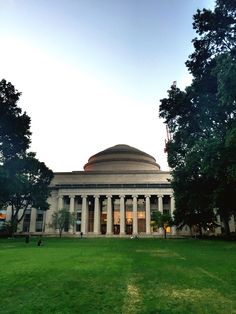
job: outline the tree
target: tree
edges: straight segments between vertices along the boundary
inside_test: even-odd
[[[236,160],[235,156],[236,124],[236,38],[235,34],[236,26],[236,2],[231,0],[217,0],[214,11],[203,9],[202,11],[198,10],[195,16],[193,25],[199,36],[193,40],[195,50],[186,63],[189,70],[193,77],[193,83],[182,92],[174,85],[168,92],[168,98],[161,99],[160,116],[164,119],[172,134],[172,138],[167,145],[168,159],[169,164],[172,169],[173,178],[172,182],[176,199],[176,218],[180,224],[188,221],[192,223],[198,221],[199,227],[215,223],[215,209],[220,215],[225,227],[225,232],[229,233],[229,219],[235,209],[232,197],[236,191]]]
[[[172,140],[167,143],[168,162],[172,170],[172,186],[174,190],[176,206],[175,221],[178,228],[182,228],[186,223],[191,228],[197,224],[200,234],[203,228],[207,228],[209,224],[214,224],[215,218],[212,201],[209,197],[213,182],[209,179],[207,180],[201,168],[202,159],[207,143],[208,131],[204,125],[205,122],[199,118],[203,115],[207,103],[204,99],[198,96],[195,92],[194,86],[188,87],[186,91],[181,91],[173,85],[170,91],[168,91],[169,97],[165,99],[161,100],[160,113],[161,117],[164,117],[167,124],[172,134]],[[196,106],[197,103],[202,105]]]
[[[201,77],[206,69],[207,69],[213,58],[219,55],[230,52],[231,54],[235,56],[236,42],[235,32],[236,26],[236,4],[234,0],[216,0],[214,11],[205,9],[196,11],[198,12],[193,16],[194,21],[193,26],[198,36],[192,40],[195,51],[190,56],[189,60],[185,63],[194,77]]]
[[[69,210],[65,208],[63,208],[59,210],[54,212],[52,216],[52,221],[50,225],[50,227],[54,228],[59,230],[59,235],[61,239],[62,236],[62,232],[68,229],[69,227],[74,225],[75,221],[75,215],[69,212]]]
[[[185,225],[189,226],[191,233],[193,228],[198,230],[200,236],[202,236],[202,229],[207,230],[210,228],[217,226],[216,221],[216,216],[213,208],[211,202],[211,184],[203,178],[190,177],[189,172],[184,169],[179,169],[175,176],[175,180],[172,182],[175,193],[175,202],[177,210],[174,211],[174,222],[177,228],[178,229],[182,229]]]
[[[166,239],[167,228],[172,226],[173,225],[173,221],[171,216],[170,214],[165,212],[163,213],[162,213],[159,211],[155,212],[154,212],[152,216],[152,221],[155,226],[159,228],[162,228],[164,232],[164,238]]]
[[[8,224],[11,235],[17,230],[17,225],[23,218],[27,209],[29,210],[33,207],[37,209],[47,210],[49,206],[47,199],[50,193],[49,186],[51,180],[53,176],[53,172],[42,162],[35,158],[35,154],[27,151],[30,144],[30,119],[17,105],[21,93],[15,90],[12,84],[2,80],[0,83],[0,207],[11,206],[11,218]]]
[[[50,194],[49,185],[53,176],[53,172],[42,162],[35,158],[35,153],[29,153],[20,158],[16,157],[9,160],[4,164],[3,168],[5,172],[5,198],[2,202],[11,207],[10,229],[12,234],[16,231],[18,223],[23,219],[26,211],[32,208],[43,210],[47,210],[49,207],[47,200]]]
[[[25,151],[29,148],[30,142],[30,119],[28,115],[24,112],[17,106],[21,93],[18,92],[11,83],[7,83],[6,80],[1,80],[0,83],[0,164],[4,163],[6,159],[7,160],[25,153]]]

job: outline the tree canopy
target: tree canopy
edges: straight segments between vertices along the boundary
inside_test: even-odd
[[[69,227],[74,225],[75,221],[75,215],[69,212],[69,210],[65,208],[62,208],[57,211],[53,213],[52,217],[52,221],[50,225],[52,227],[57,230],[58,228],[60,239],[62,236],[63,229],[66,232]]]
[[[0,162],[4,164],[4,161],[13,157],[18,156],[25,153],[25,151],[29,148],[31,132],[30,131],[30,119],[28,115],[24,112],[17,106],[21,93],[16,90],[12,84],[3,79],[0,82]]]
[[[225,232],[229,233],[228,220],[236,208],[232,197],[236,191],[236,63],[236,1],[217,0],[214,11],[203,9],[202,11],[198,10],[194,18],[193,26],[199,36],[193,39],[194,51],[190,56],[186,64],[193,77],[192,84],[182,91],[173,85],[168,92],[168,97],[161,100],[160,111],[160,117],[164,118],[167,125],[172,135],[171,140],[167,143],[168,161],[172,171],[173,178],[172,182],[176,200],[176,221],[179,226],[186,224],[190,226],[197,224],[200,229],[215,224],[215,213],[219,214],[224,224]]]
[[[152,214],[152,221],[153,225],[163,229],[163,233],[165,240],[166,238],[167,228],[172,226],[173,224],[173,220],[170,214],[165,212],[163,213],[159,211],[157,211]]]
[[[11,206],[10,231],[12,233],[16,231],[17,225],[24,217],[26,210],[30,210],[33,207],[37,209],[46,210],[49,206],[47,199],[50,193],[49,186],[51,180],[53,176],[53,172],[42,162],[37,159],[35,153],[28,152],[30,141],[30,119],[17,105],[21,93],[17,92],[11,83],[7,83],[5,79],[0,82],[0,204],[2,207]]]

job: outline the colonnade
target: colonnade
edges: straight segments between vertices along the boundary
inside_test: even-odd
[[[139,231],[138,228],[138,201],[139,195],[135,195],[129,196],[122,194],[120,195],[69,195],[69,211],[74,214],[75,210],[75,198],[80,196],[82,200],[81,221],[81,230],[85,235],[89,232],[88,228],[89,212],[89,200],[93,197],[94,210],[93,219],[93,234],[97,235],[101,234],[101,199],[106,199],[107,208],[106,213],[106,235],[112,235],[114,231],[113,228],[114,217],[113,216],[113,200],[119,198],[119,235],[126,235],[126,210],[125,201],[127,198],[132,199],[132,234],[137,235]],[[142,197],[145,201],[145,233],[150,236],[151,232],[151,195],[142,195]],[[163,213],[163,199],[164,195],[160,194],[155,196],[158,200],[158,210]],[[64,202],[64,195],[58,195],[58,210],[63,208]],[[170,212],[172,216],[174,209],[174,199],[172,195],[168,195],[170,196]],[[73,232],[73,227],[68,231]]]

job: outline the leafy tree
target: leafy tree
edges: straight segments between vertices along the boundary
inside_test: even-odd
[[[162,228],[164,232],[164,238],[166,239],[167,228],[172,226],[173,225],[173,221],[171,216],[170,214],[165,212],[162,213],[159,211],[155,212],[154,212],[152,216],[152,221],[155,226],[159,228]]]
[[[190,177],[188,172],[183,170],[179,170],[173,183],[173,187],[175,192],[175,202],[177,210],[174,213],[174,222],[178,229],[182,229],[185,225],[189,226],[191,233],[193,228],[199,232],[200,236],[202,236],[202,229],[207,230],[216,226],[217,226],[215,213],[212,207],[211,200],[211,184],[202,178],[198,178]]]
[[[21,158],[17,157],[13,158],[5,163],[3,167],[5,171],[5,198],[4,203],[11,207],[11,213],[10,224],[12,233],[15,232],[18,224],[24,217],[26,210],[33,208],[44,210],[48,210],[49,206],[47,199],[50,194],[49,185],[53,176],[53,172],[47,168],[45,164],[36,159],[34,153],[29,153]]]
[[[212,61],[213,57],[229,52],[235,56],[236,42],[235,32],[236,28],[236,5],[235,0],[216,0],[214,11],[205,9],[196,11],[198,12],[193,16],[194,21],[193,26],[199,36],[192,40],[195,50],[190,56],[190,57],[186,64],[191,73],[196,77],[201,77]]]
[[[65,208],[63,208],[59,210],[54,212],[52,216],[52,221],[50,225],[50,227],[54,228],[59,230],[59,235],[61,239],[62,236],[62,232],[68,229],[69,227],[74,225],[75,221],[75,215],[69,212],[69,210]]]
[[[1,80],[0,83],[0,164],[4,163],[6,159],[7,160],[25,153],[25,151],[29,148],[31,131],[30,133],[30,119],[28,115],[24,112],[17,106],[21,93],[18,92],[11,83],[7,83],[6,80]]]
[[[35,153],[26,152],[30,144],[30,118],[16,105],[21,94],[16,90],[12,84],[2,80],[0,83],[0,207],[11,206],[11,217],[8,226],[12,234],[16,231],[17,225],[23,218],[27,209],[35,208],[44,210],[48,209],[49,205],[47,199],[50,193],[49,189],[49,185],[53,175],[52,171],[42,162],[35,158]]]
[[[173,170],[173,179],[172,184],[175,192],[176,202],[176,218],[179,224],[186,222],[190,225],[197,222],[199,228],[215,223],[215,209],[219,213],[224,224],[226,233],[229,233],[228,221],[235,209],[233,201],[233,196],[236,191],[236,160],[235,156],[236,124],[236,36],[236,1],[217,0],[214,11],[203,9],[202,11],[198,10],[195,16],[193,25],[199,36],[193,40],[195,51],[190,57],[186,64],[193,77],[193,82],[183,92],[173,85],[168,92],[168,98],[161,99],[160,116],[164,119],[172,134],[172,138],[167,145],[168,161]]]

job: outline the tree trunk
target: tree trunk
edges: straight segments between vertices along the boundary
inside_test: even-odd
[[[164,239],[166,239],[167,238],[166,233],[166,228],[165,227],[163,228],[164,232]]]
[[[8,232],[10,237],[14,238],[14,235],[17,230],[17,223],[16,221],[12,221],[12,220],[8,222],[10,223],[8,227]]]

